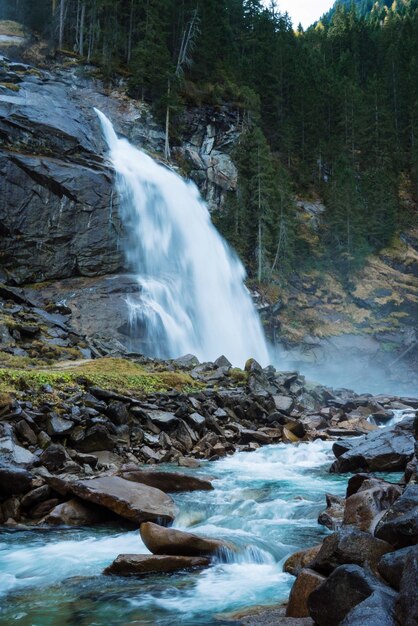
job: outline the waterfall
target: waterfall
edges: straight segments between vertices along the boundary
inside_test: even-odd
[[[131,334],[142,352],[150,356],[162,358],[175,358],[188,353],[194,354],[202,361],[212,361],[223,353],[234,365],[241,366],[252,356],[264,365],[268,364],[268,351],[260,321],[249,293],[244,284],[245,271],[240,260],[211,223],[209,212],[196,187],[130,144],[127,140],[118,138],[111,123],[104,114],[96,110],[102,125],[103,131],[117,176],[116,184],[121,206],[121,215],[127,235],[126,248],[127,261],[137,276],[140,286],[140,295],[128,299]]]

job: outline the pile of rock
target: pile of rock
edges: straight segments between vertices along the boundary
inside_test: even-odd
[[[326,626],[400,625],[411,626],[418,623],[418,486],[416,482],[418,421],[417,417],[406,421],[393,428],[368,435],[356,447],[350,446],[344,454],[348,455],[344,461],[333,465],[332,471],[346,470],[348,459],[357,467],[366,468],[372,466],[380,469],[383,463],[393,469],[394,454],[398,455],[395,469],[406,469],[404,480],[399,484],[394,484],[364,473],[354,475],[348,482],[346,499],[328,496],[328,508],[319,521],[337,530],[320,545],[292,555],[285,564],[285,570],[297,577],[290,596],[287,611],[287,617],[311,617],[316,624]],[[402,448],[407,436],[408,454]],[[335,447],[339,453],[340,442]]]

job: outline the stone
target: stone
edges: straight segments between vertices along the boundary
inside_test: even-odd
[[[7,497],[12,495],[23,494],[27,493],[31,489],[32,485],[33,475],[25,469],[12,466],[0,466],[0,497]]]
[[[66,435],[72,430],[74,426],[74,422],[70,420],[62,418],[56,415],[52,415],[49,420],[47,427],[47,432],[51,437],[56,436]]]
[[[279,395],[274,395],[273,398],[276,410],[277,410],[284,413],[290,413],[292,409],[294,403],[293,398],[289,396]]]
[[[157,524],[150,522],[141,524],[140,529],[141,538],[146,546],[153,554],[162,555],[197,556],[212,556],[230,547],[224,542],[217,540],[170,528],[165,528]]]
[[[404,492],[389,509],[378,523],[375,532],[375,536],[390,543],[392,545],[399,548],[418,543],[418,485],[414,484],[409,484]]]
[[[343,518],[344,514],[345,504],[345,499],[339,496],[331,494],[326,494],[326,502],[327,506],[326,510],[321,513],[318,518],[318,523],[325,526],[331,530],[334,530],[339,527],[342,523]]]
[[[186,474],[162,471],[147,471],[136,469],[137,470],[122,471],[121,475],[124,479],[154,487],[168,493],[194,491],[202,490],[207,491],[213,489],[212,483],[208,480]]]
[[[304,550],[298,551],[291,555],[285,562],[283,567],[283,571],[292,575],[297,576],[302,569],[312,566],[311,565],[321,548],[322,544],[320,544]]]
[[[396,597],[396,593],[389,588],[383,588],[373,593],[366,599],[357,605],[347,614],[345,618],[340,624],[340,626],[399,626],[395,617]]]
[[[301,571],[297,577],[290,594],[285,616],[289,617],[300,618],[309,617],[308,600],[312,592],[320,586],[326,580],[324,576],[310,569],[306,568]]]
[[[40,457],[40,461],[48,470],[53,471],[60,469],[63,465],[69,458],[65,448],[60,444],[52,444],[44,450]]]
[[[175,428],[179,424],[179,420],[173,413],[165,411],[155,410],[150,411],[146,411],[146,414],[153,424],[164,430],[171,430]]]
[[[403,626],[415,626],[418,622],[418,546],[414,546],[406,558],[399,590],[399,595],[396,602],[396,611],[397,623]]]
[[[58,505],[59,501],[57,498],[52,498],[41,502],[35,505],[29,512],[29,517],[36,519],[44,518],[54,507]]]
[[[17,444],[10,424],[5,423],[0,425],[0,459],[3,464],[30,466],[34,464],[38,459],[28,450]]]
[[[115,400],[110,402],[106,410],[106,414],[112,422],[116,425],[120,425],[127,424],[129,419],[129,413],[126,405],[122,402]]]
[[[187,354],[174,360],[173,362],[176,366],[188,369],[191,369],[198,366],[199,365],[199,361],[196,356],[195,356],[191,354]]]
[[[354,525],[361,530],[373,532],[375,527],[381,516],[382,512],[389,508],[399,497],[402,492],[401,486],[376,479],[371,479],[363,482],[361,486],[357,492],[346,499],[344,514],[343,519],[343,524],[347,526]]]
[[[338,442],[338,446],[334,444],[333,450],[338,459],[331,465],[330,472],[340,473],[368,471],[403,471],[414,455],[414,448],[413,417],[405,419],[394,426],[376,430],[353,441]]]
[[[310,567],[323,574],[328,575],[338,567],[344,564],[355,564],[365,566],[369,566],[373,571],[377,571],[377,564],[382,555],[394,551],[391,545],[374,537],[370,533],[364,532],[352,527],[343,527],[338,531],[331,535],[326,537],[318,553],[311,563]]]
[[[95,424],[86,431],[80,441],[74,441],[74,447],[78,450],[85,453],[95,452],[105,450],[113,450],[116,445],[115,439],[111,435],[105,425],[101,424]]]
[[[416,548],[415,546],[409,546],[404,548],[385,554],[380,558],[378,565],[378,571],[385,581],[386,581],[395,589],[399,591],[400,585],[402,578],[403,572],[407,558]]]
[[[381,583],[370,573],[358,565],[342,565],[335,569],[324,583],[311,593],[308,599],[308,604],[310,616],[318,626],[339,626],[351,611],[361,603],[375,593],[389,594],[390,598],[394,596],[395,592]]]
[[[149,486],[129,481],[117,476],[103,476],[98,478],[79,481],[71,481],[54,478],[48,480],[51,487],[64,495],[70,493],[88,502],[105,507],[117,515],[139,524],[146,521],[151,521],[167,523],[172,522],[176,514],[177,510],[172,498],[161,491]]]
[[[200,432],[202,431],[205,425],[206,421],[206,417],[196,412],[194,412],[191,414],[184,417],[185,421],[193,428]]]
[[[46,500],[50,498],[51,490],[48,485],[43,485],[27,493],[21,500],[21,507],[25,509],[29,509]]]
[[[147,574],[157,574],[168,573],[181,570],[201,569],[209,566],[209,559],[205,557],[196,557],[157,555],[122,554],[118,556],[114,562],[102,572],[106,575],[131,576],[140,577]]]
[[[64,503],[59,504],[52,509],[44,520],[46,524],[64,526],[88,526],[102,523],[109,519],[109,513],[104,509],[100,507],[85,503],[77,499],[72,499]]]

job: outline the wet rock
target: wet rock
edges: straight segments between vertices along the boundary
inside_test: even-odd
[[[29,466],[36,462],[36,457],[28,450],[17,444],[10,424],[0,424],[0,458],[3,464],[5,464]]]
[[[340,625],[341,626],[399,626],[395,616],[396,594],[390,588],[381,588],[380,590],[373,593],[365,600],[353,608],[347,615]]]
[[[51,491],[48,485],[42,485],[26,494],[21,500],[21,507],[25,509],[29,509],[46,500],[50,498]]]
[[[294,402],[292,397],[288,396],[278,395],[274,395],[273,398],[274,404],[276,409],[281,412],[286,413],[290,413],[292,409]]]
[[[156,471],[130,470],[128,471],[122,471],[121,475],[124,479],[154,487],[168,493],[194,491],[205,490],[205,491],[213,489],[212,483],[208,480],[190,475],[171,472]]]
[[[346,500],[343,520],[343,524],[347,526],[353,525],[361,530],[373,532],[375,527],[381,516],[382,512],[386,510],[398,499],[402,492],[401,486],[376,479],[364,480],[358,491]]]
[[[105,425],[101,424],[95,424],[85,432],[81,432],[82,436],[81,440],[74,441],[74,447],[81,452],[87,453],[105,450],[113,450],[116,445],[115,439],[111,435]]]
[[[191,354],[188,354],[173,360],[173,364],[174,364],[178,367],[187,369],[191,369],[198,366],[199,364],[199,360],[195,356]]]
[[[41,502],[35,505],[29,512],[29,517],[35,519],[39,519],[45,517],[52,509],[58,505],[59,501],[57,498],[52,498]]]
[[[60,444],[52,444],[47,448],[45,449],[40,458],[40,462],[50,471],[55,471],[61,468],[63,465],[69,458],[65,448]]]
[[[339,626],[355,607],[376,593],[376,605],[382,604],[379,594],[384,598],[388,595],[391,600],[394,596],[395,592],[382,584],[373,576],[361,567],[357,565],[342,565],[333,571],[329,578],[309,596],[308,603],[310,615],[318,626]]]
[[[145,413],[154,425],[155,424],[158,428],[165,430],[171,430],[175,428],[179,424],[179,420],[173,413],[165,411],[154,410],[152,411],[145,411]]]
[[[102,572],[106,575],[131,576],[139,577],[148,574],[168,573],[181,570],[186,570],[204,568],[209,565],[209,559],[204,557],[171,556],[167,556],[127,554],[123,554],[118,556],[114,562]]]
[[[70,493],[88,502],[105,507],[121,517],[140,524],[146,521],[153,521],[165,523],[172,522],[176,514],[176,508],[172,499],[160,490],[141,484],[132,482],[116,476],[104,476],[95,479],[73,482],[61,480],[56,478],[49,480],[49,484],[60,493]]]
[[[209,538],[202,537],[191,533],[185,532],[170,528],[165,528],[154,523],[148,522],[141,524],[140,531],[141,537],[145,545],[153,554],[162,555],[197,556],[203,556],[214,555],[224,549],[230,547],[224,542]]]
[[[348,472],[375,471],[403,471],[413,455],[414,451],[413,416],[394,426],[375,431],[358,439],[354,442],[346,441],[334,444],[333,451],[338,458],[332,465],[330,471],[343,473]]]
[[[320,586],[325,581],[325,577],[310,569],[303,569],[299,574],[292,588],[289,599],[286,611],[286,617],[296,617],[298,618],[309,617],[308,600],[312,592]]]
[[[378,570],[383,579],[388,582],[391,586],[397,590],[399,590],[403,572],[407,558],[411,553],[417,549],[415,546],[409,546],[389,553],[382,556],[378,564]]]
[[[129,419],[129,413],[126,405],[122,402],[115,400],[111,402],[107,408],[106,413],[109,418],[114,424],[119,425],[127,424]]]
[[[74,426],[74,422],[70,420],[62,418],[56,415],[52,415],[49,420],[47,430],[48,435],[52,437],[57,436],[66,435],[72,430]]]
[[[267,607],[262,606],[243,610],[225,616],[228,622],[230,621],[237,626],[314,626],[313,622],[309,617],[305,618],[298,618],[286,617],[286,607]]]
[[[98,524],[108,520],[109,516],[107,512],[100,507],[84,503],[77,499],[73,499],[56,506],[51,510],[45,519],[45,523],[52,525],[77,526],[88,526]]]
[[[375,572],[379,559],[385,554],[393,550],[392,546],[385,542],[377,539],[369,533],[361,531],[355,528],[347,527],[341,529],[332,535],[326,537],[318,553],[310,566],[314,569],[323,574],[328,575],[335,569],[341,565],[348,564],[367,565]]]
[[[7,466],[4,467],[0,466],[0,497],[7,497],[13,495],[28,493],[32,486],[33,475],[28,471],[19,467]]]
[[[375,532],[375,536],[390,543],[392,545],[399,548],[418,543],[418,485],[412,484],[407,486],[404,492],[389,509],[377,525]]]
[[[14,497],[9,498],[0,504],[0,523],[4,523],[9,520],[13,520],[17,521],[20,516],[20,503],[19,498],[14,496]]]
[[[418,546],[414,546],[408,555],[405,562],[400,585],[400,592],[396,604],[396,615],[398,623],[404,626],[415,626],[418,622]]]
[[[307,567],[310,567],[321,548],[322,544],[303,550],[298,551],[289,557],[284,564],[283,569],[284,572],[297,576],[301,570]]]
[[[318,523],[325,526],[331,530],[334,530],[339,527],[342,523],[343,518],[344,514],[345,504],[345,499],[341,497],[331,494],[326,494],[326,499],[327,509],[319,515],[318,519]]]

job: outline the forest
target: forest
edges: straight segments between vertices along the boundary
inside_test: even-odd
[[[0,10],[0,19],[16,19],[50,40],[53,49],[71,51],[87,62],[98,66],[103,77],[108,81],[124,76],[130,96],[148,101],[167,130],[166,157],[170,157],[170,147],[180,141],[182,113],[185,107],[229,105],[236,112],[242,131],[234,156],[239,172],[238,194],[232,194],[225,209],[213,218],[222,232],[235,247],[253,278],[263,281],[285,279],[296,267],[332,267],[346,279],[362,266],[368,255],[385,247],[411,220],[411,211],[403,200],[418,197],[418,0],[337,2],[332,10],[306,31],[291,22],[288,14],[280,12],[280,2],[263,3],[259,0],[51,0],[13,0]],[[295,197],[323,198],[326,208],[318,237],[314,242],[300,223],[295,201]]]

